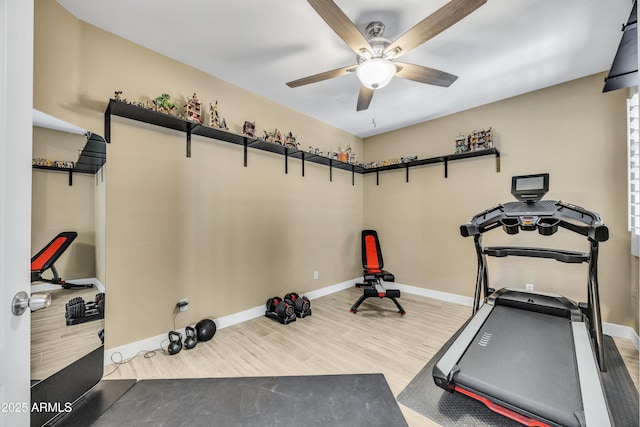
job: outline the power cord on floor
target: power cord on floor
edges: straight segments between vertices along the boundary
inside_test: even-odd
[[[132,361],[141,354],[144,355],[143,357],[148,359],[154,357],[157,351],[161,350],[165,351],[161,348],[153,350],[142,350],[132,357],[128,359],[124,360],[122,353],[118,352],[114,352],[111,356],[111,362],[117,366],[109,373],[103,375],[104,377],[108,376],[112,374],[118,370],[120,366],[131,362]],[[115,360],[113,356],[120,355],[120,360]]]
[[[166,339],[161,342],[160,347],[154,350],[142,350],[132,357],[126,360],[123,359],[123,355],[119,352],[113,352],[110,358],[112,364],[117,365],[112,371],[108,373],[103,375],[103,377],[109,376],[117,371],[120,367],[120,366],[131,362],[137,357],[142,354],[144,358],[148,359],[154,357],[157,351],[161,351],[166,352],[166,348],[162,345],[170,340]],[[172,322],[174,331],[176,328],[176,318],[180,311],[176,311],[173,316]],[[119,355],[120,359],[118,360],[114,360],[114,356]]]

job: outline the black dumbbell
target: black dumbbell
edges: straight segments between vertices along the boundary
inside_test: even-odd
[[[288,302],[277,296],[268,300],[266,306],[268,312],[274,313],[279,317],[284,319],[288,319],[295,316],[295,310],[291,301]]]
[[[285,295],[285,300],[291,301],[294,307],[294,311],[298,317],[304,317],[311,314],[310,305],[310,300],[304,296],[300,297],[297,293],[293,292]]]

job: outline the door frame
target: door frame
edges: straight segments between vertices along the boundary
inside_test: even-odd
[[[33,99],[33,60],[34,0],[0,0],[0,273],[2,300],[0,307],[0,365],[0,425],[28,426],[30,418],[30,316],[29,309],[21,316],[12,315],[11,305],[14,295],[20,291],[29,292],[30,284],[31,192],[32,121]]]

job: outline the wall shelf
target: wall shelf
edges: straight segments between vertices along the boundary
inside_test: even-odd
[[[64,168],[52,166],[33,165],[33,169],[52,171],[60,171],[69,173],[69,186],[73,186],[73,173],[94,174],[98,172],[106,162],[106,144],[104,139],[100,136],[92,133],[88,133],[86,142],[75,164],[74,168]]]
[[[409,182],[409,169],[412,167],[421,166],[438,163],[444,163],[444,177],[448,178],[448,163],[451,161],[461,160],[470,158],[494,155],[496,162],[496,172],[500,172],[500,152],[495,148],[481,150],[458,154],[452,154],[417,160],[405,163],[391,165],[373,168],[364,169],[364,174],[375,173],[376,175],[376,184],[379,185],[379,172],[401,169],[405,169],[406,177],[406,182]]]
[[[244,166],[247,167],[248,157],[248,147],[285,156],[285,173],[288,173],[288,158],[292,157],[301,160],[302,177],[305,173],[305,161],[329,167],[329,177],[331,182],[334,168],[352,172],[352,185],[355,185],[355,173],[362,174],[376,173],[376,182],[379,183],[379,172],[405,168],[406,181],[409,182],[409,168],[437,163],[443,163],[445,168],[445,178],[448,177],[448,162],[458,160],[482,156],[492,155],[496,156],[496,172],[500,172],[500,155],[497,149],[493,148],[466,153],[446,155],[399,164],[373,168],[365,168],[361,166],[343,162],[316,154],[281,145],[215,128],[174,116],[124,102],[111,99],[105,112],[105,137],[107,142],[111,143],[111,116],[113,115],[167,128],[186,133],[186,156],[191,158],[191,136],[196,135],[244,146]]]

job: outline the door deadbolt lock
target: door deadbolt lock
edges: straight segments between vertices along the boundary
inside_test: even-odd
[[[12,303],[12,311],[14,315],[19,316],[23,314],[28,307],[32,311],[34,311],[49,307],[51,303],[51,295],[47,293],[37,293],[30,296],[25,292],[21,291],[14,296]]]

